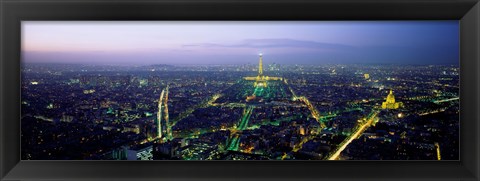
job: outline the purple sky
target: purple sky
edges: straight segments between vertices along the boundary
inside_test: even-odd
[[[184,21],[132,22],[120,21],[110,22],[74,21],[22,21],[22,61],[27,63],[40,62],[66,63],[107,64],[234,64],[256,63],[258,53],[263,52],[265,63],[300,64],[344,63],[394,63],[417,64],[459,64],[459,32],[458,21],[320,21],[288,22],[248,21],[232,22]]]

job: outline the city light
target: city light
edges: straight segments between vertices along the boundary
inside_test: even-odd
[[[82,68],[69,74],[53,74],[30,73],[25,76],[26,82],[23,86],[22,99],[22,127],[26,150],[25,159],[59,159],[63,158],[121,160],[315,160],[409,159],[430,160],[453,160],[459,157],[454,154],[441,155],[440,142],[443,149],[457,150],[455,144],[441,139],[435,134],[444,133],[458,135],[458,130],[444,129],[452,127],[443,125],[458,125],[459,96],[458,91],[458,74],[442,79],[435,72],[451,68],[447,66],[408,66],[400,68],[392,66],[334,65],[305,66],[301,65],[282,65],[282,70],[270,67],[264,70],[264,58],[267,63],[269,58],[260,53],[257,65],[205,66],[170,66],[160,65],[154,69],[150,67],[139,67],[133,70],[110,70],[114,73],[97,71],[93,68]],[[44,75],[56,75],[48,83],[40,84],[34,80],[45,80]],[[37,153],[30,145],[41,148],[43,152]],[[377,152],[384,149],[395,150],[395,152]],[[391,78],[392,71],[399,78]],[[41,70],[56,69],[52,66]],[[66,151],[65,147],[77,149]],[[379,80],[371,81],[372,76]]]
[[[402,118],[403,116],[403,114],[402,113],[398,113],[397,116],[398,118]]]

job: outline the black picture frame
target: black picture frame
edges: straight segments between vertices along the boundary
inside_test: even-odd
[[[115,0],[0,0],[1,39],[0,58],[0,179],[5,180],[148,180],[152,179],[177,180],[456,180],[461,181],[479,180],[479,151],[480,69],[480,4],[478,0],[242,0]],[[20,161],[20,61],[20,24],[21,20],[261,20],[460,20],[460,67],[461,73],[460,110],[460,161]]]

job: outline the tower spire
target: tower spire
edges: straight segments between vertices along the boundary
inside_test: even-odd
[[[259,56],[259,68],[258,72],[259,76],[262,76],[263,74],[263,66],[262,53],[260,53]]]
[[[260,53],[259,56],[259,61],[258,74],[256,78],[256,82],[254,84],[255,87],[259,86],[264,87],[266,87],[266,79],[264,75],[263,74],[263,66],[262,53]]]

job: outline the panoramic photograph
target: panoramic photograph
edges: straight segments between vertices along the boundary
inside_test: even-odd
[[[318,160],[459,160],[459,85],[459,21],[21,21],[21,160]]]

